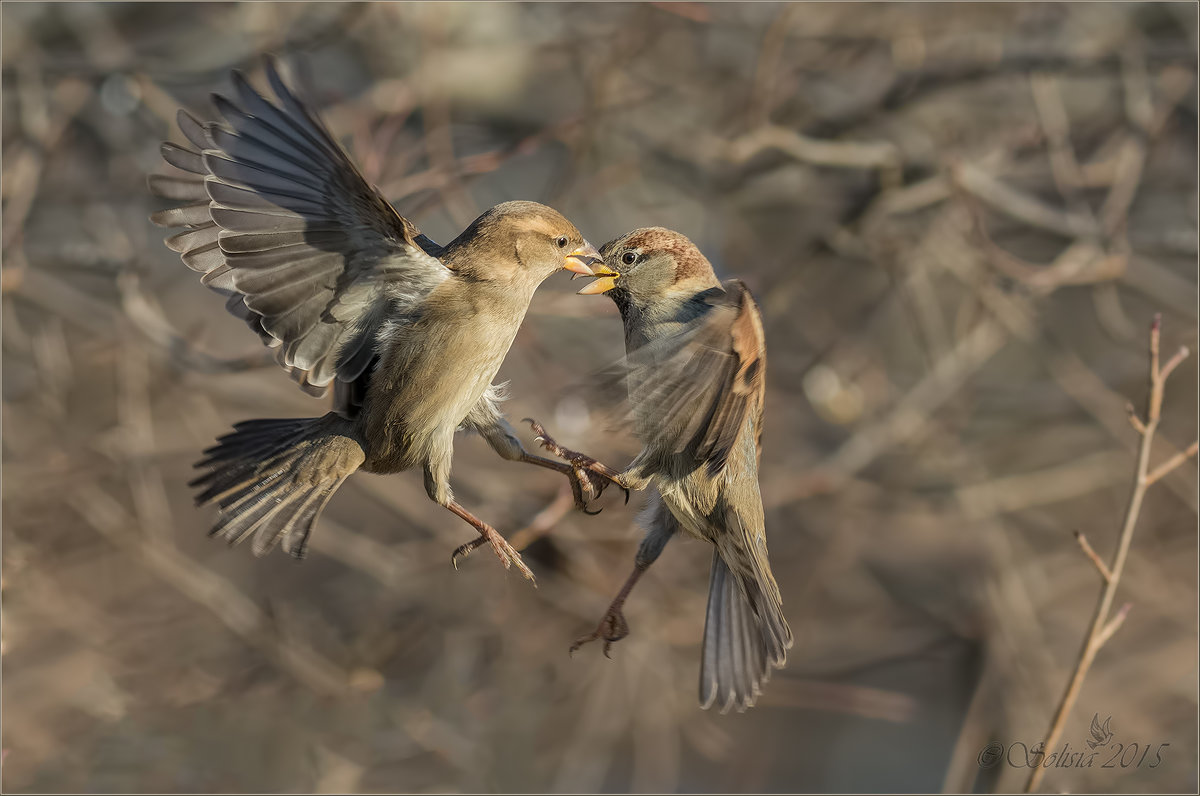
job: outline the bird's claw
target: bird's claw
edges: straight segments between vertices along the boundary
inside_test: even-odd
[[[624,503],[629,504],[630,490],[621,482],[620,474],[593,458],[586,455],[566,448],[557,443],[539,422],[530,418],[524,418],[529,423],[535,435],[535,441],[547,451],[569,463],[573,467],[569,477],[577,508],[590,515],[598,514],[600,510],[593,512],[587,509],[588,502],[601,496],[610,483],[616,484],[624,493]]]
[[[458,567],[457,562],[459,558],[469,555],[472,551],[486,540],[481,536],[476,539],[462,545],[455,549],[452,554],[451,559],[452,565],[456,571]]]
[[[461,545],[453,551],[451,558],[453,567],[458,570],[457,562],[459,558],[467,556],[475,549],[489,542],[497,556],[506,570],[515,564],[517,568],[525,578],[536,584],[535,577],[520,555],[496,529],[489,528],[478,537]]]
[[[603,653],[605,657],[611,659],[610,651],[613,644],[629,635],[629,626],[621,611],[610,607],[597,627],[595,631],[576,640],[569,649],[569,655],[572,655],[585,644],[598,640],[604,640]]]
[[[592,471],[576,466],[572,462],[572,469],[568,476],[571,483],[576,508],[589,515],[598,515],[603,509],[592,511],[588,509],[588,504],[602,495],[610,481]]]

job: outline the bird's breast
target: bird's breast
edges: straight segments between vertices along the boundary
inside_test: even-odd
[[[397,471],[425,461],[437,437],[451,437],[494,379],[515,336],[521,320],[498,313],[469,312],[465,313],[435,313],[395,335],[386,345],[363,407],[370,461],[375,471]]]
[[[752,418],[748,418],[746,426],[734,446],[725,467],[715,476],[709,473],[708,467],[682,452],[665,458],[655,480],[664,501],[687,532],[697,537],[714,541],[726,532],[727,513],[731,508],[742,515],[762,517],[762,506],[758,480],[756,452],[754,440],[755,426]]]

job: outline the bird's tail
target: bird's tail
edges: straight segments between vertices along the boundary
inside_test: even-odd
[[[304,557],[308,536],[318,516],[339,485],[362,464],[366,457],[350,421],[332,412],[320,418],[250,420],[234,425],[234,431],[218,439],[216,445],[204,451],[206,457],[195,465],[209,470],[189,484],[201,490],[195,499],[198,506],[215,501],[222,514],[209,535],[223,537],[233,545],[253,535],[253,553],[263,556],[282,540],[283,549],[297,558]]]
[[[767,565],[759,567],[756,561],[753,573],[743,576],[735,575],[718,552],[714,552],[710,578],[710,588],[702,650],[699,697],[702,708],[706,709],[716,704],[723,713],[734,707],[740,712],[753,705],[770,675],[771,668],[783,668],[787,652],[793,643],[792,633],[783,614],[778,589]]]

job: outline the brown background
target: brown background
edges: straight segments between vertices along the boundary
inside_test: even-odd
[[[1018,789],[1025,771],[976,765],[985,743],[1037,742],[1073,663],[1101,583],[1071,536],[1078,529],[1109,557],[1131,485],[1136,438],[1121,407],[1146,400],[1146,334],[1153,312],[1164,312],[1164,350],[1197,345],[1196,12],[1194,4],[1012,4],[857,5],[5,5],[3,9],[4,786],[7,791],[742,791]],[[454,571],[448,557],[470,530],[425,498],[418,475],[356,476],[336,495],[300,565],[278,552],[262,560],[204,537],[213,512],[190,506],[190,462],[234,420],[320,414],[163,244],[144,185],[178,106],[204,111],[235,65],[259,82],[261,51],[279,53],[373,180],[434,239],[445,242],[487,205],[517,197],[557,205],[597,244],[636,226],[661,223],[692,236],[724,275],[745,278],[763,305],[770,354],[763,487],[773,563],[798,643],[754,710],[726,717],[697,710],[695,693],[709,551],[699,543],[674,542],[634,595],[627,614],[633,631],[607,661],[594,646],[568,658],[569,641],[592,627],[633,561],[635,508],[607,495],[601,517],[572,514],[558,478],[500,461],[476,438],[459,441],[453,481],[460,499],[525,548],[537,591],[482,551]],[[1051,791],[1194,791],[1197,787],[1197,471],[1192,461],[1149,492],[1117,603],[1133,603],[1128,620],[1097,659],[1063,739],[1081,751],[1093,716],[1110,717],[1115,743],[1167,744],[1160,767],[1054,770],[1045,781]],[[501,373],[511,381],[510,417],[539,416],[567,443],[622,465],[636,448],[567,396],[566,388],[620,352],[619,324],[610,302],[573,296],[565,276],[544,285]],[[1170,382],[1156,463],[1196,437],[1196,359]]]

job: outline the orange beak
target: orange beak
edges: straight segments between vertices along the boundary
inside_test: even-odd
[[[589,276],[595,275],[592,266],[598,264],[602,264],[603,260],[598,251],[591,245],[585,242],[582,246],[566,255],[562,268],[578,275]]]
[[[601,294],[610,290],[616,286],[616,281],[620,274],[602,262],[595,266],[594,273],[598,278],[577,292],[581,295],[588,295]]]

